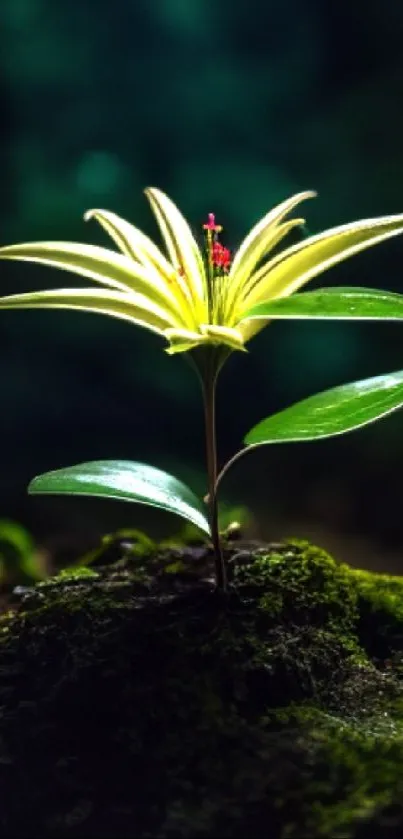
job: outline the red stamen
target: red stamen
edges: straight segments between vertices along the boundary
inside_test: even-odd
[[[215,267],[222,268],[225,272],[229,269],[231,261],[231,254],[229,249],[223,246],[218,242],[214,242],[212,246],[211,252],[212,262]]]
[[[209,212],[208,217],[208,221],[207,223],[203,225],[203,229],[209,231],[217,232],[221,232],[222,231],[222,227],[221,225],[217,225],[215,221],[215,214]]]

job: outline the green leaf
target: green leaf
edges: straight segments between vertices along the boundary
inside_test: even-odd
[[[294,294],[288,297],[274,299],[258,304],[250,309],[245,315],[245,319],[265,318],[276,319],[331,319],[376,320],[380,319],[391,320],[398,320],[403,319],[403,295],[376,289],[348,287],[330,288]]]
[[[30,494],[56,494],[90,496],[138,502],[172,512],[193,523],[206,534],[211,534],[203,504],[185,484],[169,474],[145,464],[135,462],[116,460],[118,461],[93,461],[49,472],[34,478],[27,489]]]
[[[35,544],[29,532],[18,523],[10,520],[0,519],[0,579],[4,576],[6,581],[8,575],[19,571],[31,578],[39,580],[44,576],[38,560],[36,556]]]
[[[269,443],[306,441],[330,437],[348,432],[373,422],[403,406],[403,370],[395,373],[388,374],[340,386],[312,396],[260,422],[248,432],[243,441],[248,445],[256,445]]]

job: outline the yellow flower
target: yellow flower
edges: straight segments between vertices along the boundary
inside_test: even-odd
[[[240,351],[251,337],[266,325],[267,321],[248,318],[248,313],[256,304],[292,294],[310,280],[342,260],[403,231],[403,214],[355,222],[328,230],[298,243],[273,256],[273,250],[294,227],[304,224],[304,218],[286,219],[303,200],[316,196],[312,191],[297,194],[274,208],[251,230],[231,259],[229,251],[219,242],[220,227],[211,213],[204,227],[204,244],[199,246],[188,224],[174,203],[160,189],[148,188],[146,194],[159,225],[165,247],[165,254],[145,234],[112,212],[97,209],[86,212],[85,219],[95,218],[112,238],[120,252],[87,244],[62,242],[46,242],[19,244],[0,248],[0,258],[34,262],[69,271],[100,284],[101,288],[67,288],[0,297],[0,308],[67,308],[100,313],[124,319],[152,330],[168,340],[167,353],[181,352],[205,345],[220,345]]]

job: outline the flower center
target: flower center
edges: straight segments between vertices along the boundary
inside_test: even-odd
[[[205,233],[205,248],[204,252],[207,283],[207,298],[209,317],[209,321],[214,324],[220,324],[222,321],[225,285],[222,281],[224,277],[228,272],[231,264],[231,255],[230,250],[221,244],[219,240],[219,235],[223,229],[221,225],[217,224],[214,213],[209,213],[207,222],[202,226]]]
[[[212,244],[211,256],[214,268],[217,269],[221,269],[224,273],[228,271],[230,266],[231,261],[231,257],[229,249],[221,245],[222,244],[216,241]]]

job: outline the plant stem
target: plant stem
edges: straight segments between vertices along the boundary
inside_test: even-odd
[[[225,560],[222,551],[218,525],[218,508],[216,484],[217,474],[216,425],[215,420],[215,397],[217,374],[216,372],[202,378],[205,419],[206,445],[208,480],[208,497],[211,533],[215,557],[215,571],[217,588],[223,591],[227,591],[227,576]]]

